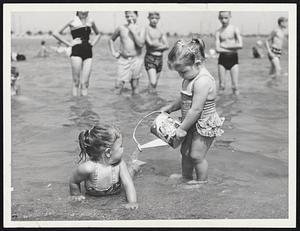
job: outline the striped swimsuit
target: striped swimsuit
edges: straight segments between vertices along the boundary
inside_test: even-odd
[[[119,163],[112,165],[108,167],[103,165],[99,163],[95,163],[95,170],[85,182],[86,193],[93,196],[103,196],[116,194],[120,192],[121,190],[121,184],[119,175],[120,169]]]
[[[225,119],[224,118],[220,118],[216,111],[216,106],[215,99],[211,100],[206,100],[201,114],[199,118],[195,124],[195,126],[192,126],[191,131],[197,131],[200,135],[208,137],[212,137],[219,136],[224,132],[220,127],[221,127]],[[202,68],[200,72],[197,77],[196,77],[187,85],[186,89],[181,91],[181,104],[182,122],[184,119],[188,111],[192,106],[193,90],[193,86],[195,81],[200,77],[204,75],[209,76],[215,85],[215,80],[206,69]]]
[[[280,58],[282,54],[282,50],[274,47],[271,47],[271,51],[276,57]],[[269,59],[272,60],[273,59],[269,54]]]

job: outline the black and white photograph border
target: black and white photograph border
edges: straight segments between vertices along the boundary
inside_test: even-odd
[[[178,227],[206,227],[291,228],[296,226],[296,118],[297,4],[224,4],[178,4],[174,3],[154,4],[120,4],[97,3],[89,4],[44,4],[3,4],[3,122],[4,126],[3,165],[3,194],[4,210],[3,215],[4,227]],[[206,15],[211,13],[214,23],[197,22],[191,32],[172,31],[166,37],[169,43],[163,55],[163,69],[154,93],[144,65],[137,95],[133,86],[125,82],[123,93],[116,91],[115,79],[118,75],[122,54],[111,49],[110,36],[114,36],[113,31],[103,31],[102,24],[106,21],[91,21],[91,40],[94,58],[88,93],[81,87],[81,95],[73,92],[71,63],[68,52],[73,52],[74,44],[71,51],[58,52],[55,30],[65,25],[63,21],[52,31],[34,26],[26,28],[29,13],[40,15],[35,19],[41,19],[41,12],[50,15],[67,13],[65,24],[78,10],[90,12],[91,18],[98,14],[114,14],[109,19],[113,28],[126,22],[124,11],[139,12],[138,18],[143,24],[148,23],[148,12],[160,12],[160,22],[166,32],[169,25],[164,14],[184,13],[188,16],[204,13],[203,20],[207,19]],[[172,176],[181,174],[181,161],[180,148],[174,149],[161,142],[151,143],[156,137],[150,133],[149,121],[141,120],[153,111],[160,111],[180,94],[182,80],[176,71],[171,69],[169,51],[177,45],[176,41],[183,38],[178,44],[195,54],[188,44],[194,37],[201,37],[206,44],[205,65],[216,83],[216,109],[223,123],[224,134],[214,140],[207,155],[209,166],[207,183],[198,179],[182,183],[181,179]],[[73,201],[69,194],[70,177],[77,165],[82,148],[79,133],[87,136],[101,123],[110,123],[120,129],[124,151],[124,161],[128,163],[133,158],[130,153],[135,153],[136,162],[143,163],[133,180],[136,189],[138,208],[126,209],[126,197],[129,202],[128,191],[106,197],[87,196],[84,200]],[[266,13],[265,20],[253,27],[251,43],[246,45],[246,25],[236,34],[244,39],[243,49],[239,53],[239,95],[229,72],[225,72],[223,90],[219,76],[220,59],[216,50],[215,33],[221,26],[221,12],[231,12],[232,24],[238,24],[242,13],[253,15]],[[278,83],[270,83],[269,71],[273,58],[266,52],[265,43],[274,28],[282,12],[288,20],[288,29],[281,59],[283,72]],[[263,46],[264,58],[253,59],[252,46]],[[12,86],[13,80],[19,78],[19,86]],[[264,22],[273,24],[265,32]],[[45,17],[44,21],[54,23],[55,19]],[[274,15],[275,23],[269,21],[268,15]],[[275,210],[281,206],[286,209],[282,213]],[[182,114],[175,112],[174,118],[179,119]],[[180,25],[180,17],[175,18],[175,24]],[[186,24],[182,24],[182,28],[188,29]],[[124,56],[124,60],[135,60]],[[60,42],[68,41],[59,37]],[[149,144],[140,146],[139,142]],[[250,193],[252,202],[248,203]],[[55,206],[62,206],[58,211]]]

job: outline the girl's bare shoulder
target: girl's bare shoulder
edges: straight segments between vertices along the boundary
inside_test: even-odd
[[[95,167],[95,163],[93,161],[87,160],[89,161],[86,161],[78,166],[78,170],[81,172],[91,172],[93,171]]]

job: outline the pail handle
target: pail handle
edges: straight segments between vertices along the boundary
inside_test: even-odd
[[[142,151],[141,146],[141,145],[137,140],[135,136],[135,135],[137,128],[139,125],[143,120],[151,115],[155,114],[156,113],[163,113],[160,111],[154,111],[146,115],[141,119],[139,121],[136,125],[133,132],[133,139],[135,143],[136,143],[139,150],[140,151]]]

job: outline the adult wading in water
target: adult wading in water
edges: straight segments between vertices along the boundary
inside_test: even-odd
[[[81,95],[86,96],[88,93],[89,80],[91,72],[92,62],[92,48],[99,40],[101,36],[93,20],[88,17],[88,11],[77,11],[75,17],[73,18],[59,30],[53,34],[56,39],[73,49],[70,56],[71,60],[72,71],[73,81],[73,88],[72,90],[73,96],[79,96]],[[68,27],[70,30],[73,40],[70,42],[66,40],[61,36]],[[94,39],[90,42],[90,35],[93,29],[95,35]]]

